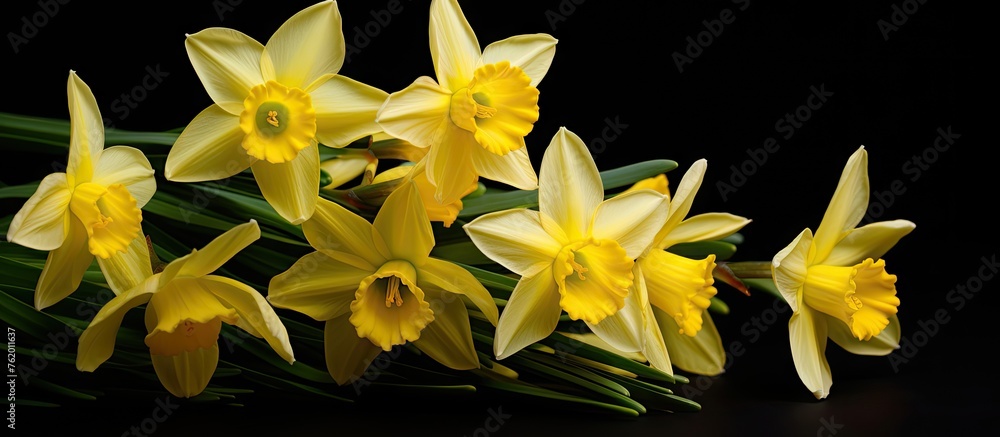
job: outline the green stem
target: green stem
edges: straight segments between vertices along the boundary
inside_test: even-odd
[[[743,261],[741,262],[730,262],[726,263],[730,270],[738,277],[742,279],[753,278],[772,278],[771,263],[766,261]]]

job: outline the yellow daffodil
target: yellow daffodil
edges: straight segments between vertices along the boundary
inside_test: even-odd
[[[896,294],[896,276],[886,273],[885,262],[880,257],[916,227],[908,220],[881,221],[856,228],[866,212],[869,199],[869,184],[867,172],[867,152],[862,146],[849,159],[827,210],[814,236],[808,227],[772,259],[772,273],[776,286],[793,311],[789,324],[790,341],[794,364],[801,380],[818,400],[828,396],[832,382],[831,372],[825,353],[828,338],[851,353],[866,355],[886,355],[898,347],[900,335],[896,313],[900,302]]]
[[[198,114],[180,135],[168,155],[165,167],[167,180],[189,182],[222,179],[251,168],[264,197],[283,218],[296,225],[311,217],[318,196],[320,172],[318,143],[332,147],[342,147],[353,141],[381,130],[375,122],[375,114],[387,96],[385,92],[337,74],[344,62],[345,44],[337,2],[325,1],[300,11],[284,23],[264,45],[238,31],[225,28],[210,28],[188,36],[185,43],[190,60],[214,104]]]
[[[628,293],[634,282],[634,260],[651,242],[667,215],[667,204],[664,196],[651,190],[639,190],[604,200],[604,191],[598,170],[585,144],[576,134],[562,127],[552,140],[543,157],[540,173],[538,210],[515,209],[485,214],[464,226],[473,243],[488,257],[521,277],[502,313],[497,329],[494,347],[497,358],[503,359],[552,333],[563,310],[574,320],[583,320],[591,330],[609,344],[625,352],[641,351],[643,316],[637,293]]]
[[[426,172],[425,162],[421,161],[414,165],[402,165],[381,173],[374,178],[372,184],[396,180],[400,185],[412,179],[424,205],[429,220],[433,222],[442,222],[444,227],[450,227],[464,206],[461,199],[445,204],[437,202],[434,197],[435,187],[430,184]],[[462,192],[462,197],[471,193],[477,189],[479,183],[475,180]]]
[[[404,90],[392,93],[378,112],[377,121],[386,133],[421,147],[430,147],[427,157],[427,178],[436,188],[435,199],[442,204],[453,203],[480,176],[526,190],[537,189],[537,178],[527,153],[524,140],[538,118],[538,84],[549,69],[555,51],[556,39],[546,34],[519,35],[490,44],[482,52],[477,38],[456,0],[432,0],[430,15],[430,47],[437,80],[422,76]]]
[[[35,289],[34,304],[39,310],[57,303],[77,289],[85,272],[95,257],[111,289],[117,294],[135,285],[134,279],[149,276],[149,256],[141,226],[141,209],[155,193],[156,186],[151,165],[141,151],[125,146],[104,147],[104,132],[102,118],[95,98],[89,87],[71,70],[67,81],[71,130],[67,171],[48,175],[40,182],[39,187],[12,219],[7,234],[8,241],[49,253]]]
[[[204,390],[216,369],[219,357],[218,341],[222,322],[234,325],[259,338],[263,338],[282,358],[292,364],[294,359],[286,329],[264,297],[250,286],[228,278],[211,274],[244,248],[261,237],[257,221],[251,220],[224,233],[203,248],[171,262],[160,272],[148,277],[136,286],[112,299],[100,310],[80,337],[76,365],[80,371],[92,372],[112,355],[118,329],[127,311],[145,303],[146,344],[149,348],[154,369],[162,385],[176,397],[193,397]]]
[[[649,303],[646,322],[647,333],[643,351],[654,367],[670,372],[671,355],[675,366],[689,372],[706,375],[716,375],[722,372],[725,361],[725,353],[720,336],[707,310],[711,298],[718,292],[714,286],[713,271],[716,266],[714,254],[700,260],[689,259],[666,250],[679,243],[715,240],[731,235],[749,223],[750,219],[726,213],[706,213],[686,218],[707,169],[707,161],[702,159],[693,163],[683,177],[669,205],[668,216],[648,249],[638,257],[637,264],[644,280],[643,303]],[[668,185],[665,175],[638,182],[633,188],[652,188],[667,195]]]
[[[315,215],[302,225],[305,236],[316,251],[301,258],[287,271],[274,277],[270,282],[268,300],[275,306],[295,310],[325,323],[326,365],[331,376],[340,384],[346,384],[361,376],[372,360],[381,352],[409,342],[445,366],[460,370],[478,368],[479,362],[473,343],[468,313],[464,300],[470,300],[495,326],[499,313],[490,294],[468,271],[452,263],[427,256],[434,245],[434,235],[416,187],[411,182],[402,185],[389,195],[372,223],[332,202],[320,198]]]

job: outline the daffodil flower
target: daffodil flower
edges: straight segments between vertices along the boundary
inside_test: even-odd
[[[898,348],[900,335],[896,314],[900,301],[896,295],[896,276],[887,273],[881,256],[916,227],[908,220],[881,221],[856,228],[866,212],[869,199],[869,184],[867,172],[867,152],[862,146],[848,160],[832,199],[815,235],[807,228],[772,259],[772,273],[776,286],[794,313],[789,320],[790,341],[793,360],[800,379],[818,400],[828,396],[832,382],[831,372],[825,353],[828,338],[852,353],[864,355],[886,355]]]
[[[646,321],[647,333],[643,351],[653,367],[669,372],[671,364],[689,372],[706,375],[716,375],[722,372],[725,361],[725,353],[720,336],[707,310],[711,299],[718,292],[714,286],[713,271],[716,266],[714,254],[700,260],[689,259],[666,250],[679,243],[715,240],[731,235],[749,223],[750,219],[726,213],[706,213],[686,218],[707,169],[707,160],[701,159],[692,164],[680,182],[673,198],[669,200],[668,216],[648,249],[638,257],[637,264],[645,285],[643,303],[649,303]],[[650,188],[669,196],[667,179],[664,174],[638,183],[632,188]]]
[[[225,28],[210,28],[188,36],[184,44],[194,68],[214,103],[195,117],[179,136],[168,155],[165,167],[167,180],[189,182],[223,179],[250,168],[264,197],[282,217],[294,224],[302,223],[313,213],[318,195],[320,171],[318,144],[340,148],[353,141],[381,130],[375,122],[375,114],[387,96],[385,92],[337,74],[344,62],[345,44],[337,2],[325,1],[300,11],[284,23],[264,45],[238,31]]]
[[[492,324],[497,324],[498,311],[490,294],[468,271],[452,263],[428,256],[434,245],[434,235],[416,187],[412,182],[401,185],[389,195],[372,223],[332,202],[320,198],[315,216],[301,225],[305,236],[316,251],[301,258],[288,270],[274,277],[269,284],[268,300],[275,306],[295,310],[325,323],[325,341],[326,365],[331,376],[340,384],[346,384],[362,375],[372,360],[382,351],[410,342],[424,353],[447,367],[459,370],[479,368],[479,361],[473,344],[466,299],[478,308]]]
[[[500,317],[494,344],[496,358],[503,359],[552,333],[563,310],[574,320],[581,320],[604,341],[625,352],[640,351],[643,332],[643,314],[637,293],[629,293],[635,279],[634,260],[651,242],[667,215],[667,204],[664,196],[651,190],[640,190],[604,200],[604,191],[598,170],[585,144],[576,134],[562,127],[552,140],[543,157],[540,173],[538,210],[514,209],[485,214],[464,226],[473,243],[488,257],[521,277]]]
[[[463,203],[461,199],[446,204],[437,202],[434,197],[435,187],[430,184],[426,172],[425,161],[421,161],[413,165],[401,165],[376,175],[372,182],[374,184],[395,181],[399,184],[403,184],[407,181],[413,181],[420,196],[429,220],[433,222],[441,222],[444,227],[449,227],[453,224],[463,207]],[[478,183],[475,179],[463,192],[462,196],[468,195],[477,189]]]
[[[526,190],[537,189],[537,178],[528,155],[524,140],[538,118],[538,84],[549,69],[555,51],[556,39],[546,34],[519,35],[490,44],[482,52],[477,38],[456,0],[432,0],[430,15],[430,47],[437,80],[422,76],[404,90],[392,93],[378,112],[377,121],[386,133],[421,147],[431,147],[427,157],[428,179],[436,188],[435,199],[444,205],[458,200],[467,187],[480,176]]]
[[[146,344],[149,348],[154,369],[162,385],[176,397],[193,397],[205,389],[216,369],[219,357],[218,339],[223,322],[234,325],[259,338],[263,338],[286,361],[293,363],[294,359],[286,329],[264,297],[250,286],[212,273],[240,251],[260,237],[260,230],[255,220],[238,225],[215,239],[202,249],[172,261],[160,272],[148,277],[137,286],[112,299],[100,310],[80,337],[76,365],[80,371],[92,372],[112,356],[117,333],[127,311],[145,303]]]
[[[151,275],[145,237],[141,230],[141,209],[155,193],[156,186],[151,165],[141,151],[125,146],[104,147],[103,121],[95,98],[89,87],[78,77],[75,71],[69,71],[68,94],[71,130],[67,171],[47,175],[11,221],[7,234],[8,241],[49,253],[35,289],[34,306],[40,310],[57,303],[77,289],[86,271],[95,257],[111,289],[117,294],[135,285],[135,279]]]

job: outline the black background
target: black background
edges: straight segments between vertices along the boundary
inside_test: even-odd
[[[741,340],[747,351],[733,361],[727,373],[696,396],[704,411],[688,414],[651,414],[631,420],[580,414],[486,396],[455,401],[399,399],[373,409],[298,403],[275,394],[249,397],[244,408],[184,407],[158,428],[156,435],[188,435],[240,431],[357,435],[472,435],[498,405],[511,417],[494,435],[667,435],[672,433],[796,435],[891,435],[941,430],[976,433],[989,431],[988,416],[997,410],[993,369],[995,285],[990,280],[959,309],[948,292],[980,274],[981,259],[996,256],[995,219],[985,210],[996,198],[990,149],[996,145],[985,126],[995,74],[985,82],[977,79],[997,50],[977,35],[979,12],[944,1],[750,2],[718,1],[690,2],[544,0],[529,2],[462,2],[482,46],[516,34],[549,33],[559,39],[553,64],[540,86],[540,118],[527,141],[536,170],[551,136],[563,125],[587,141],[601,170],[649,159],[673,159],[681,166],[669,176],[674,184],[693,161],[706,157],[710,167],[691,213],[722,211],[750,217],[737,260],[768,260],[805,227],[816,229],[848,157],[862,144],[868,150],[874,219],[910,219],[918,227],[885,256],[890,272],[896,274],[904,339],[927,339],[894,367],[888,358],[850,355],[831,343],[827,352],[835,380],[828,400],[815,401],[796,376],[789,351],[786,312],[751,339],[748,322],[767,313],[773,300],[760,293],[747,298],[724,286],[718,289],[733,311],[716,319],[726,345]],[[68,2],[24,44],[0,46],[0,111],[66,119],[66,76],[71,68],[92,88],[106,121],[121,129],[159,131],[182,127],[211,102],[191,67],[184,48],[184,35],[217,25],[237,29],[264,43],[281,23],[311,2],[236,2],[218,2]],[[357,36],[391,1],[341,0],[346,41],[358,48],[339,73],[390,92],[404,88],[420,75],[434,76],[427,40],[427,2],[402,0],[388,24],[369,27],[370,39]],[[60,423],[80,420],[78,429],[116,436],[149,414],[149,404],[75,410],[20,410],[19,431],[43,432]],[[735,19],[679,72],[672,54],[681,52],[727,8]],[[40,179],[52,170],[12,155],[0,160],[0,179],[9,184]],[[6,42],[42,9],[36,0],[6,3],[0,24]],[[806,104],[814,86],[834,94],[790,135],[775,122]],[[126,114],[114,100],[141,84],[149,67],[169,74]],[[893,23],[894,7],[919,6],[897,29],[883,35],[878,21]],[[763,163],[750,167],[748,149],[760,149],[768,137],[780,145]],[[946,151],[932,153],[939,127],[961,136]],[[735,191],[722,195],[717,183],[732,183],[733,168],[753,168]],[[612,141],[599,142],[609,119],[625,126]],[[943,310],[948,320],[933,331],[926,322]],[[927,166],[917,167],[913,157],[923,155]],[[897,179],[897,195],[886,196]]]

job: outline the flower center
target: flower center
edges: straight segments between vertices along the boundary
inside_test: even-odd
[[[146,337],[145,342],[150,349],[150,354],[170,356],[177,355],[183,352],[192,352],[198,349],[210,348],[218,342],[218,338],[221,331],[222,317],[216,317],[205,323],[200,323],[189,319],[182,322],[173,332],[158,331]]]
[[[560,305],[572,319],[595,324],[624,307],[624,299],[633,282],[632,261],[618,243],[612,240],[601,240],[587,239],[564,246],[553,262],[553,274],[560,290]]]
[[[114,184],[107,187],[89,182],[75,186],[70,203],[70,208],[74,215],[82,222],[88,233],[88,248],[91,253],[103,259],[107,259],[118,252],[124,252],[128,246],[139,234],[141,229],[140,225],[142,218],[141,211],[136,205],[136,201],[122,184]]]
[[[401,260],[391,260],[382,265],[375,273],[362,280],[355,294],[355,300],[350,304],[351,314],[349,320],[355,327],[359,337],[367,338],[374,344],[389,352],[393,346],[419,339],[421,330],[434,320],[434,314],[424,297],[424,293],[416,284],[416,270],[409,262]]]
[[[843,267],[822,265],[809,266],[802,294],[804,303],[815,309],[845,322],[850,328],[854,336],[862,340],[867,340],[879,334],[889,323],[888,317],[896,313],[900,302],[896,294],[895,284],[896,276],[886,273],[884,260],[873,261],[869,258],[854,266]]]
[[[478,143],[488,151],[500,155],[519,149],[524,146],[523,137],[531,131],[534,123],[538,118],[538,90],[531,85],[531,79],[519,67],[511,66],[506,60],[498,63],[483,65],[474,72],[474,77],[467,87],[458,90],[452,95],[450,114],[452,122],[459,127],[473,133]]]
[[[297,88],[290,88],[273,81],[253,87],[244,102],[244,110],[240,116],[240,125],[245,135],[242,142],[242,146],[250,156],[273,163],[282,163],[294,159],[299,151],[311,145],[314,140],[317,127],[315,110],[312,106],[310,95]]]
[[[714,285],[713,271],[716,266],[714,254],[702,260],[691,259],[665,251],[659,250],[650,252],[640,261],[648,292],[650,303],[673,317],[679,328],[679,333],[692,337],[702,329],[704,310],[708,308],[711,298],[718,293]]]

